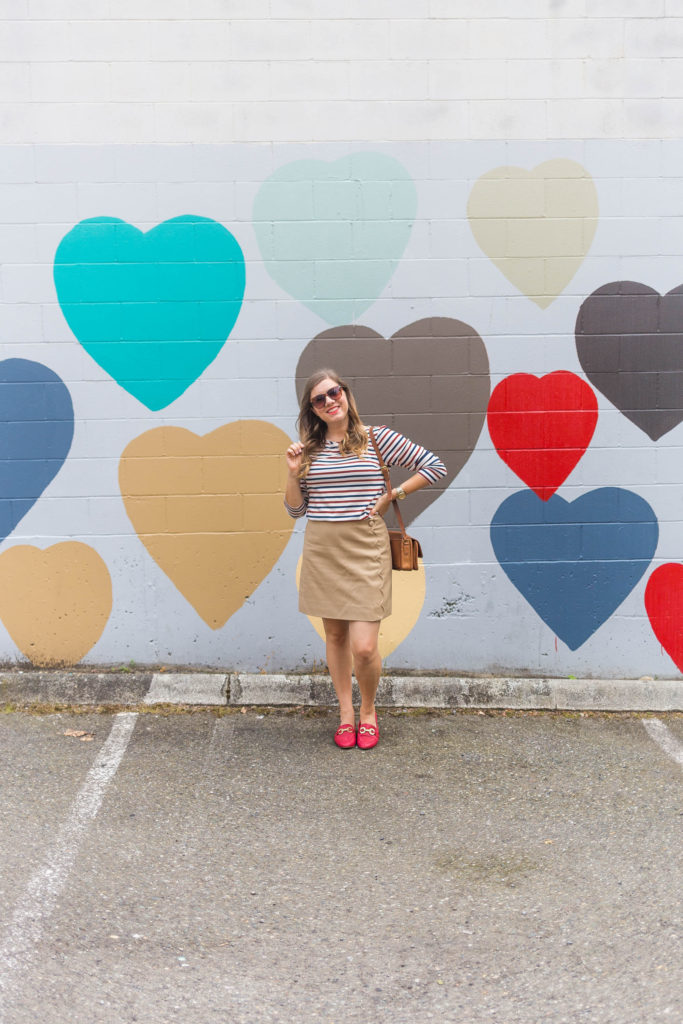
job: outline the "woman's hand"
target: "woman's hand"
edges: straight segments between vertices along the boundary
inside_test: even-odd
[[[300,470],[303,456],[304,446],[302,443],[297,441],[292,443],[288,448],[285,453],[288,469],[290,476],[298,479],[298,474]]]
[[[378,499],[373,509],[370,514],[370,517],[377,515],[384,517],[391,503],[391,496],[387,492],[383,492]]]

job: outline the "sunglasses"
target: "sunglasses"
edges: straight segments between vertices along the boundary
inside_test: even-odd
[[[338,399],[343,390],[342,385],[336,385],[329,389],[324,393],[316,395],[312,397],[310,403],[313,408],[322,409],[325,407],[328,397],[334,401],[334,400]]]

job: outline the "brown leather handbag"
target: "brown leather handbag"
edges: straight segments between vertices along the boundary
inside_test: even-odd
[[[391,552],[392,564],[392,569],[405,571],[418,569],[418,558],[423,558],[421,546],[418,540],[409,536],[406,532],[400,509],[395,498],[392,502],[400,529],[388,529]],[[392,491],[389,471],[383,460],[372,430],[370,427],[369,435],[380,465],[381,470],[385,479],[388,495]]]

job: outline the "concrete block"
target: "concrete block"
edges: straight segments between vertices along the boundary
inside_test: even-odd
[[[109,101],[112,97],[110,69],[107,64],[95,61],[61,62],[41,62],[33,60],[31,67],[31,99],[40,102],[64,102],[73,103]]]
[[[336,100],[346,98],[349,94],[349,69],[347,61],[285,60],[273,60],[270,65],[270,90],[272,96],[284,100],[306,100],[314,97],[321,101],[327,99]]]
[[[555,62],[543,59],[519,59],[515,57],[504,62],[504,68],[506,75],[506,92],[499,94],[514,98],[525,99],[551,96],[553,85],[552,79]]]
[[[150,686],[144,698],[144,703],[149,704],[165,703],[216,706],[225,705],[227,701],[228,676],[224,674],[210,673],[153,673]]]
[[[29,61],[23,62],[11,62],[0,63],[0,96],[11,102],[30,102],[32,97],[31,84],[31,77],[32,67]]]
[[[486,17],[472,20],[469,24],[469,56],[474,59],[493,59],[519,58],[537,59],[548,55],[548,25],[552,23],[552,19],[542,18],[515,19]]]
[[[271,88],[269,66],[257,60],[210,61],[203,60],[193,62],[190,66],[190,86],[185,98],[203,102],[222,103],[238,100],[243,101],[266,101],[273,95]]]
[[[105,61],[103,62],[149,60],[152,56],[152,40],[159,29],[159,23],[149,21],[130,19],[123,20],[99,19],[94,21],[76,20],[66,23],[38,23],[46,26],[53,24],[59,29],[63,24],[69,33],[69,52],[67,58],[74,61]],[[53,46],[52,52],[41,59],[63,60],[59,47]],[[35,53],[32,59],[40,59]]]
[[[381,60],[395,55],[390,45],[390,35],[394,30],[394,23],[386,20],[338,19],[318,20],[311,23],[309,41],[309,53],[319,59],[342,59],[346,60],[367,59]],[[413,52],[407,55],[408,59],[416,59],[420,54]],[[345,137],[338,134],[337,138]]]
[[[429,96],[433,99],[498,99],[505,98],[507,94],[507,78],[505,61],[496,60],[439,60],[429,60]]]
[[[468,104],[470,134],[472,139],[528,138],[534,139],[547,137],[547,119],[549,115],[546,100],[528,99],[503,101],[493,100],[471,100]]]
[[[232,27],[229,17],[212,20],[197,18],[187,19],[187,13],[183,19],[158,19],[151,23],[153,30],[150,36],[150,56],[152,61],[175,62],[228,59],[230,52],[230,42]]]
[[[185,101],[191,94],[191,76],[193,65],[187,60],[178,60],[169,61],[155,60],[145,61],[113,61],[110,66],[110,89],[112,102],[162,102]]]
[[[674,58],[679,59],[683,50],[683,18],[679,17],[646,17],[625,21],[623,48],[624,56],[628,58]]]
[[[201,104],[195,102],[157,103],[154,108],[154,127],[146,141],[151,138],[161,143],[220,143],[240,141],[236,136],[235,127],[235,106],[230,103]]]
[[[310,36],[309,23],[292,20],[271,18],[248,21],[234,21],[230,26],[228,55],[235,60],[256,60],[260,61],[309,59],[313,56],[320,58],[324,57]],[[339,49],[334,56],[343,56]]]
[[[549,19],[547,29],[547,45],[546,54],[555,59],[619,58],[624,56],[624,22],[620,20],[588,17],[576,19]],[[643,20],[636,20],[632,25],[641,25]]]
[[[444,18],[412,19],[393,19],[390,24],[390,56],[395,60],[438,59],[462,59],[470,56],[487,57],[487,53],[473,49],[471,41],[472,24],[460,19]]]

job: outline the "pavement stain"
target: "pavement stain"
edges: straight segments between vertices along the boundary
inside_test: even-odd
[[[468,851],[457,849],[442,854],[434,860],[434,866],[440,874],[447,876],[454,875],[463,880],[505,885],[514,883],[518,879],[540,870],[542,866],[526,855],[506,854],[492,854],[484,856],[477,856]]]

